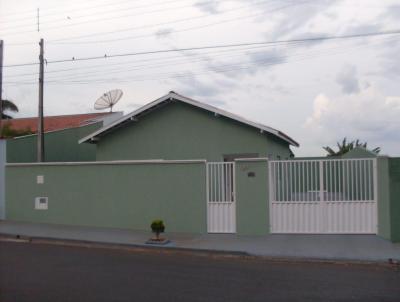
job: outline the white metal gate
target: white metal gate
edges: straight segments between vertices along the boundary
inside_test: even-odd
[[[272,161],[269,164],[270,213],[271,233],[308,233],[377,234],[377,182],[376,159],[333,159],[331,160],[306,160]]]
[[[212,162],[207,164],[207,224],[209,233],[236,233],[236,218],[235,185],[235,166],[233,162]]]

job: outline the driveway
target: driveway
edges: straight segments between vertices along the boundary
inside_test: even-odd
[[[251,258],[204,254],[200,255],[169,250],[122,250],[86,247],[58,246],[54,245],[0,241],[0,302],[17,301],[154,301],[247,301],[400,301],[400,271],[381,265],[370,265],[274,262]]]

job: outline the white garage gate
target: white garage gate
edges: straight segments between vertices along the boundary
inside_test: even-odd
[[[269,161],[270,215],[271,233],[315,233],[348,234],[377,234],[377,174],[376,159],[343,159],[307,160]]]

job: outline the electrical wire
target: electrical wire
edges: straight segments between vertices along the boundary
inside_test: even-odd
[[[335,40],[362,38],[377,36],[395,35],[400,34],[400,30],[389,30],[385,31],[345,35],[313,37],[309,38],[296,39],[280,40],[274,41],[252,42],[245,43],[213,45],[196,47],[179,48],[158,50],[117,54],[113,55],[106,55],[77,58],[54,60],[47,60],[47,64],[64,63],[68,62],[89,61],[94,60],[115,58],[135,56],[150,55],[165,53],[180,52],[199,50],[213,49],[235,47],[249,46],[264,45],[285,44],[304,42],[311,42]],[[40,63],[32,62],[28,63],[6,65],[2,66],[5,68],[36,65]]]
[[[220,65],[212,70],[218,72],[218,71],[233,68],[236,66],[241,66],[246,64],[250,64],[251,66],[261,64],[265,64],[276,61],[280,62],[287,59],[299,57],[300,58],[307,58],[320,57],[326,54],[335,53],[333,54],[343,53],[356,48],[364,47],[364,45],[357,45],[352,47],[345,49],[341,46],[332,47],[327,49],[311,51],[304,53],[280,56],[275,56],[270,58],[264,59],[251,59],[250,57],[250,62],[243,62],[234,64],[230,64]],[[164,65],[155,65],[151,66],[147,65],[138,66],[137,68],[131,69],[117,70],[113,72],[107,72],[107,75],[112,74],[121,74],[126,72],[138,70],[142,70],[146,71],[152,68],[156,68],[174,65],[175,66],[180,64],[178,63],[173,64],[169,63]],[[96,81],[96,78],[88,79],[84,78],[88,76],[84,74],[77,74],[71,75],[58,77],[48,78],[48,80],[61,80],[66,81],[70,80],[79,81],[84,80],[89,81]],[[139,78],[150,79],[155,76],[152,74],[146,74],[140,73]],[[237,54],[229,57],[236,57],[242,54]],[[183,64],[190,64],[193,62],[183,62]],[[96,73],[98,74],[105,75],[101,71]],[[246,55],[253,55],[257,53],[249,53]],[[163,75],[157,72],[156,76]],[[169,75],[172,73],[168,73],[165,75]],[[341,49],[341,52],[336,51]],[[193,69],[190,70],[193,72]]]
[[[301,61],[312,59],[326,55],[335,55],[345,53],[356,48],[363,48],[365,45],[360,44],[353,47],[346,49],[339,47],[328,49],[328,52],[319,51],[319,52],[272,58],[256,60],[248,63],[231,64],[227,64],[214,67],[210,70],[194,72],[192,68],[190,72],[179,73],[179,72],[150,74],[142,74],[131,77],[124,77],[123,79],[115,78],[108,78],[76,79],[71,80],[66,78],[48,80],[46,83],[51,84],[70,85],[68,84],[118,83],[158,80],[187,77],[192,77],[212,73],[224,73],[242,70],[247,70],[256,67],[264,67]],[[14,85],[23,84],[23,85],[38,84],[35,82],[28,82],[6,82],[7,85]],[[300,58],[297,60],[287,60],[287,58],[292,58],[294,57]],[[337,50],[337,49],[341,51],[329,52],[331,50]]]
[[[128,67],[132,67],[131,64],[149,62],[155,62],[160,61],[167,62],[174,61],[179,61],[179,59],[186,59],[189,57],[182,57],[183,53],[174,56],[162,57],[151,57],[144,59],[143,58],[120,62],[116,62],[112,63],[108,62],[107,67],[121,66]],[[220,49],[208,51],[202,51],[201,54],[202,56],[212,54],[213,58],[217,56],[227,56],[226,53],[239,52],[241,53],[256,49],[264,48],[275,47],[274,45],[261,45],[257,46],[253,46],[240,48],[226,49]],[[92,69],[101,68],[101,70],[105,71],[120,70],[120,68],[116,69],[117,68],[106,69],[104,64],[95,64],[97,65],[92,65],[81,67],[70,68],[50,70],[46,70],[46,74],[61,73],[72,71],[79,71],[82,69]],[[37,75],[37,72],[29,73],[23,73],[17,74],[7,75],[7,78],[20,77],[28,76]],[[198,56],[197,52],[196,54],[187,54],[194,57]]]
[[[209,27],[217,25],[224,24],[241,20],[263,16],[268,13],[274,12],[295,6],[311,2],[307,0],[306,1],[298,2],[294,4],[287,5],[259,13],[236,17],[229,19],[214,22],[190,27],[182,29],[173,30],[168,34],[173,34],[177,33],[190,31]],[[52,44],[97,44],[122,41],[138,39],[150,37],[154,37],[154,32],[149,34],[145,34],[120,38],[114,38],[110,39],[89,41],[77,42],[56,42],[60,41],[65,39],[51,40],[47,43]],[[142,26],[131,29],[141,29],[155,27],[162,25],[168,25],[172,22],[167,22],[165,23],[161,23],[148,26]],[[186,21],[191,21],[195,18],[187,18],[179,20],[173,22],[178,23]]]
[[[46,11],[45,12],[53,10],[59,10],[63,11],[59,13],[57,12],[40,14],[40,18],[45,18],[49,16],[56,16],[60,14],[64,15],[68,13],[79,12],[83,10],[92,9],[96,9],[104,7],[111,6],[115,7],[115,6],[120,4],[136,2],[140,2],[142,0],[126,0],[115,2],[117,1],[109,1],[105,3],[99,4],[99,0],[85,0],[85,5],[89,2],[96,2],[96,5],[86,7],[80,3],[78,8],[66,9],[59,5],[47,8],[40,8],[40,12]],[[31,19],[36,21],[37,17],[37,9],[32,10],[28,10],[24,12],[8,13],[3,15],[0,23],[8,23],[17,22],[21,20],[26,22],[27,17],[15,18],[13,16],[13,19],[4,21],[4,17],[5,18],[15,15],[22,16],[20,15],[28,14],[32,15]],[[68,4],[69,7],[69,1]]]
[[[46,31],[54,30],[62,28],[74,26],[91,23],[101,22],[118,19],[129,17],[133,17],[141,15],[142,14],[127,14],[123,15],[113,16],[112,17],[96,19],[92,20],[88,20],[76,23],[67,24],[58,26],[55,26],[47,28],[41,28],[41,32]],[[37,30],[28,30],[26,31],[10,32],[2,33],[3,36],[12,35],[18,35],[28,33],[37,32]],[[249,4],[245,4],[247,5],[243,6],[229,10],[230,11],[238,10],[249,6]],[[203,14],[205,15],[201,15],[201,17],[208,17],[211,15],[207,14]],[[185,18],[185,20],[196,18],[197,17],[192,17],[194,18]],[[269,2],[264,0],[260,3],[265,2],[263,3]],[[150,25],[153,27],[156,25]],[[177,0],[172,0],[175,1]]]
[[[66,13],[63,18],[55,19],[57,20],[42,21],[40,22],[41,30],[45,31],[48,30],[45,26],[43,29],[43,25],[55,23],[59,23],[69,21],[73,22],[75,20],[90,17],[102,15],[107,15],[116,12],[136,10],[140,8],[144,8],[163,5],[178,2],[182,2],[182,0],[172,0],[168,1],[164,1],[152,4],[153,5],[145,5],[130,7],[126,7],[88,14],[70,17]],[[109,18],[110,19],[114,19],[119,18],[140,16],[145,15],[172,10],[176,10],[194,6],[186,4],[177,7],[159,8],[155,10],[133,14],[124,15],[120,15]],[[11,33],[3,32],[3,30],[8,30],[18,28],[31,27],[36,26],[37,19],[33,19],[30,24],[25,24],[2,28],[2,34],[6,35]],[[53,27],[50,29],[55,29],[69,26],[73,26],[83,24],[95,22],[109,20],[102,18],[97,18],[78,23],[67,24],[65,25]],[[16,32],[19,34],[30,32],[33,32],[30,30],[28,31],[24,31]],[[213,0],[208,0],[207,3],[215,1]],[[65,18],[69,17],[70,19]]]

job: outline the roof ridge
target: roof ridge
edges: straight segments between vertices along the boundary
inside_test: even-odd
[[[276,136],[294,146],[300,146],[297,142],[284,133],[278,130],[268,126],[262,124],[257,122],[253,122],[236,114],[232,113],[208,104],[187,97],[179,94],[171,90],[169,93],[151,102],[146,104],[139,108],[115,121],[115,122],[103,127],[78,141],[82,143],[92,139],[96,136],[128,120],[132,119],[139,114],[148,110],[152,108],[165,101],[174,99],[202,109],[207,110],[226,117],[249,126],[260,129],[261,132],[265,131],[271,134]]]
[[[269,128],[276,131],[280,132],[279,130],[269,126],[257,121],[252,121],[245,117],[241,115],[234,113],[228,111],[207,103],[198,101],[188,97],[182,95],[173,91],[170,91],[170,94],[174,94],[180,97],[182,97],[191,100],[191,101],[207,105],[208,106],[217,110],[222,111],[228,114],[233,115],[239,118],[258,125]]]

